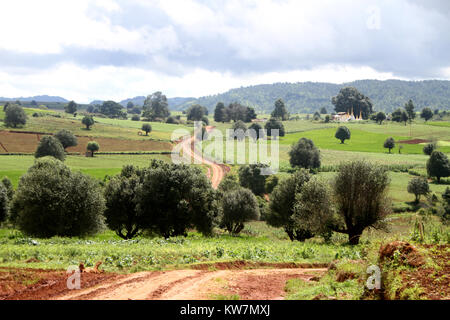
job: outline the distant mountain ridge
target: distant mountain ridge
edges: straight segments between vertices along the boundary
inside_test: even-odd
[[[412,99],[417,111],[425,107],[450,110],[450,81],[442,80],[411,81],[393,80],[360,80],[351,82],[340,84],[314,82],[265,84],[232,89],[224,93],[201,97],[177,106],[176,109],[182,110],[193,104],[200,104],[212,111],[218,102],[228,104],[232,102],[238,102],[244,105],[254,107],[257,112],[267,113],[272,111],[276,100],[282,97],[290,113],[312,113],[325,107],[329,113],[335,109],[331,102],[331,98],[337,95],[340,89],[347,86],[353,86],[370,98],[374,105],[374,110],[379,111],[391,112],[399,107],[403,107],[408,100]]]
[[[0,101],[14,101],[18,100],[20,101],[29,102],[34,100],[37,102],[41,102],[66,103],[70,101],[58,96],[38,95],[37,96],[27,97],[10,98],[0,97]]]

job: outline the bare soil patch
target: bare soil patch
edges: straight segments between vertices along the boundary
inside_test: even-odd
[[[418,144],[423,143],[430,142],[430,140],[418,139],[413,139],[409,140],[405,140],[399,141],[396,143],[411,144]]]

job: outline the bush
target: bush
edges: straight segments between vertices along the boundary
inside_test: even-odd
[[[261,174],[261,170],[269,166],[262,164],[251,164],[249,165],[241,166],[238,172],[240,185],[245,188],[249,189],[256,195],[260,195],[264,194],[265,190],[265,183],[268,176]]]
[[[293,174],[288,178],[281,181],[275,188],[270,196],[269,211],[267,215],[267,223],[274,227],[283,227],[291,241],[297,240],[299,241],[303,241],[314,236],[312,233],[306,229],[296,225],[292,217],[294,213],[294,209],[296,194],[300,192],[304,184],[312,178],[309,172],[304,169],[301,169]]]
[[[248,129],[248,135],[255,140],[257,140],[261,138],[264,138],[265,135],[262,127],[260,124],[255,122],[250,125]]]
[[[99,144],[95,141],[92,141],[88,142],[87,146],[87,150],[91,152],[92,154],[92,158],[94,155],[94,153],[98,151],[100,147],[99,148]]]
[[[285,130],[284,126],[281,121],[280,121],[275,118],[270,118],[269,121],[267,121],[265,125],[265,129],[267,130],[267,135],[276,138],[276,136],[272,130],[274,130],[278,129],[278,136],[282,137],[285,136]]]
[[[233,174],[226,174],[224,178],[220,183],[218,187],[218,191],[223,194],[223,193],[234,190],[240,188],[240,184],[239,184],[237,176]]]
[[[106,201],[106,209],[104,214],[106,219],[106,224],[111,230],[115,231],[117,235],[124,239],[131,239],[137,235],[145,226],[137,210],[137,203],[136,198],[137,190],[140,188],[145,171],[139,170],[133,166],[130,165],[123,167],[120,175],[113,177],[108,183],[105,189],[104,194]]]
[[[257,200],[253,193],[248,189],[242,187],[238,189],[225,192],[221,201],[222,216],[220,225],[230,233],[237,236],[244,227],[245,222],[259,219],[259,209]]]
[[[427,195],[430,191],[429,185],[427,179],[424,177],[415,177],[409,181],[407,188],[408,193],[411,193],[415,195],[415,201],[417,204],[420,200],[420,196],[423,195]]]
[[[234,139],[242,140],[244,139],[247,128],[245,124],[242,120],[237,120],[239,121],[234,122],[232,126],[232,130],[230,132],[230,137],[234,137]]]
[[[173,116],[169,116],[166,121],[166,123],[171,124],[179,124],[179,120],[178,120],[174,117]]]
[[[146,229],[161,235],[167,238],[172,236],[187,235],[187,228],[195,228],[204,235],[208,235],[212,233],[212,229],[216,222],[218,215],[216,201],[216,192],[212,189],[211,184],[207,178],[199,168],[175,164],[167,164],[160,161],[154,161],[151,168],[145,173],[142,184],[137,193],[138,212],[143,218]]]
[[[134,114],[131,118],[132,121],[140,121],[140,116],[136,114]]]
[[[297,143],[292,145],[290,152],[289,150],[290,163],[292,167],[298,167],[302,168],[309,169],[319,168],[321,163],[320,158],[320,152],[314,144],[312,140],[305,138],[301,138]]]
[[[31,236],[48,238],[54,236],[81,236],[94,234],[102,229],[103,223],[104,200],[97,182],[92,178],[79,172],[73,172],[60,161],[48,156],[47,158],[37,159],[35,163],[21,179],[12,203],[11,212],[12,221],[23,232]]]
[[[21,107],[17,105],[10,105],[6,108],[4,122],[6,126],[11,127],[11,126],[15,128],[19,125],[25,125],[26,123],[27,117],[22,107]]]
[[[349,140],[351,136],[350,130],[347,127],[343,126],[339,126],[335,134],[335,138],[339,139],[341,142],[341,144],[343,144],[345,140]]]
[[[391,153],[391,148],[392,150],[395,146],[395,140],[391,137],[390,137],[386,139],[383,146],[385,147],[383,148],[387,148],[389,149],[389,153]]]
[[[85,115],[87,116],[84,116],[82,120],[82,124],[84,124],[85,125],[87,130],[90,130],[90,127],[94,125],[95,122],[94,121],[93,117],[89,115]]]
[[[426,144],[423,148],[423,153],[427,155],[431,155],[434,150],[436,150],[437,146],[435,143],[428,143],[430,144]]]
[[[51,156],[59,160],[64,161],[66,156],[63,146],[60,141],[56,138],[52,136],[44,136],[41,140],[36,150],[35,154],[35,158],[39,158],[49,156]]]
[[[65,129],[63,129],[56,133],[55,136],[61,143],[64,149],[68,148],[69,147],[77,146],[78,143],[77,140],[76,136],[69,131]]]
[[[387,170],[378,165],[361,161],[353,161],[341,165],[338,173],[333,183],[333,187],[334,201],[339,219],[333,225],[333,231],[348,234],[350,244],[358,244],[361,235],[364,230],[369,227],[383,227],[382,222],[384,218],[390,211],[390,205],[387,195],[387,189],[390,183]]]
[[[431,153],[430,157],[427,162],[427,170],[428,176],[432,177],[436,177],[436,178],[439,184],[441,177],[446,177],[450,176],[450,163],[448,158],[444,153],[435,150]]]
[[[279,181],[279,178],[275,175],[271,175],[266,179],[265,186],[265,190],[267,194],[273,193],[272,192],[273,190],[277,185]]]

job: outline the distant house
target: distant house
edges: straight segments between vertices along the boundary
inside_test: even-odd
[[[355,116],[355,115],[352,107],[351,111],[349,110],[346,112],[338,112],[337,114],[333,115],[333,120],[336,121],[344,122],[349,121],[356,121],[363,120],[361,111],[360,110],[360,114]]]

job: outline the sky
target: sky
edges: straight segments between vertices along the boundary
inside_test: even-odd
[[[450,79],[450,0],[359,0],[318,0],[310,1],[288,0],[147,0],[16,0],[0,2],[0,97],[25,97],[43,94],[56,95],[81,103],[88,103],[95,99],[118,101],[159,91],[170,97],[196,97],[224,92],[236,87],[279,82],[302,82],[306,81],[342,83],[360,79],[402,79],[407,80]]]

